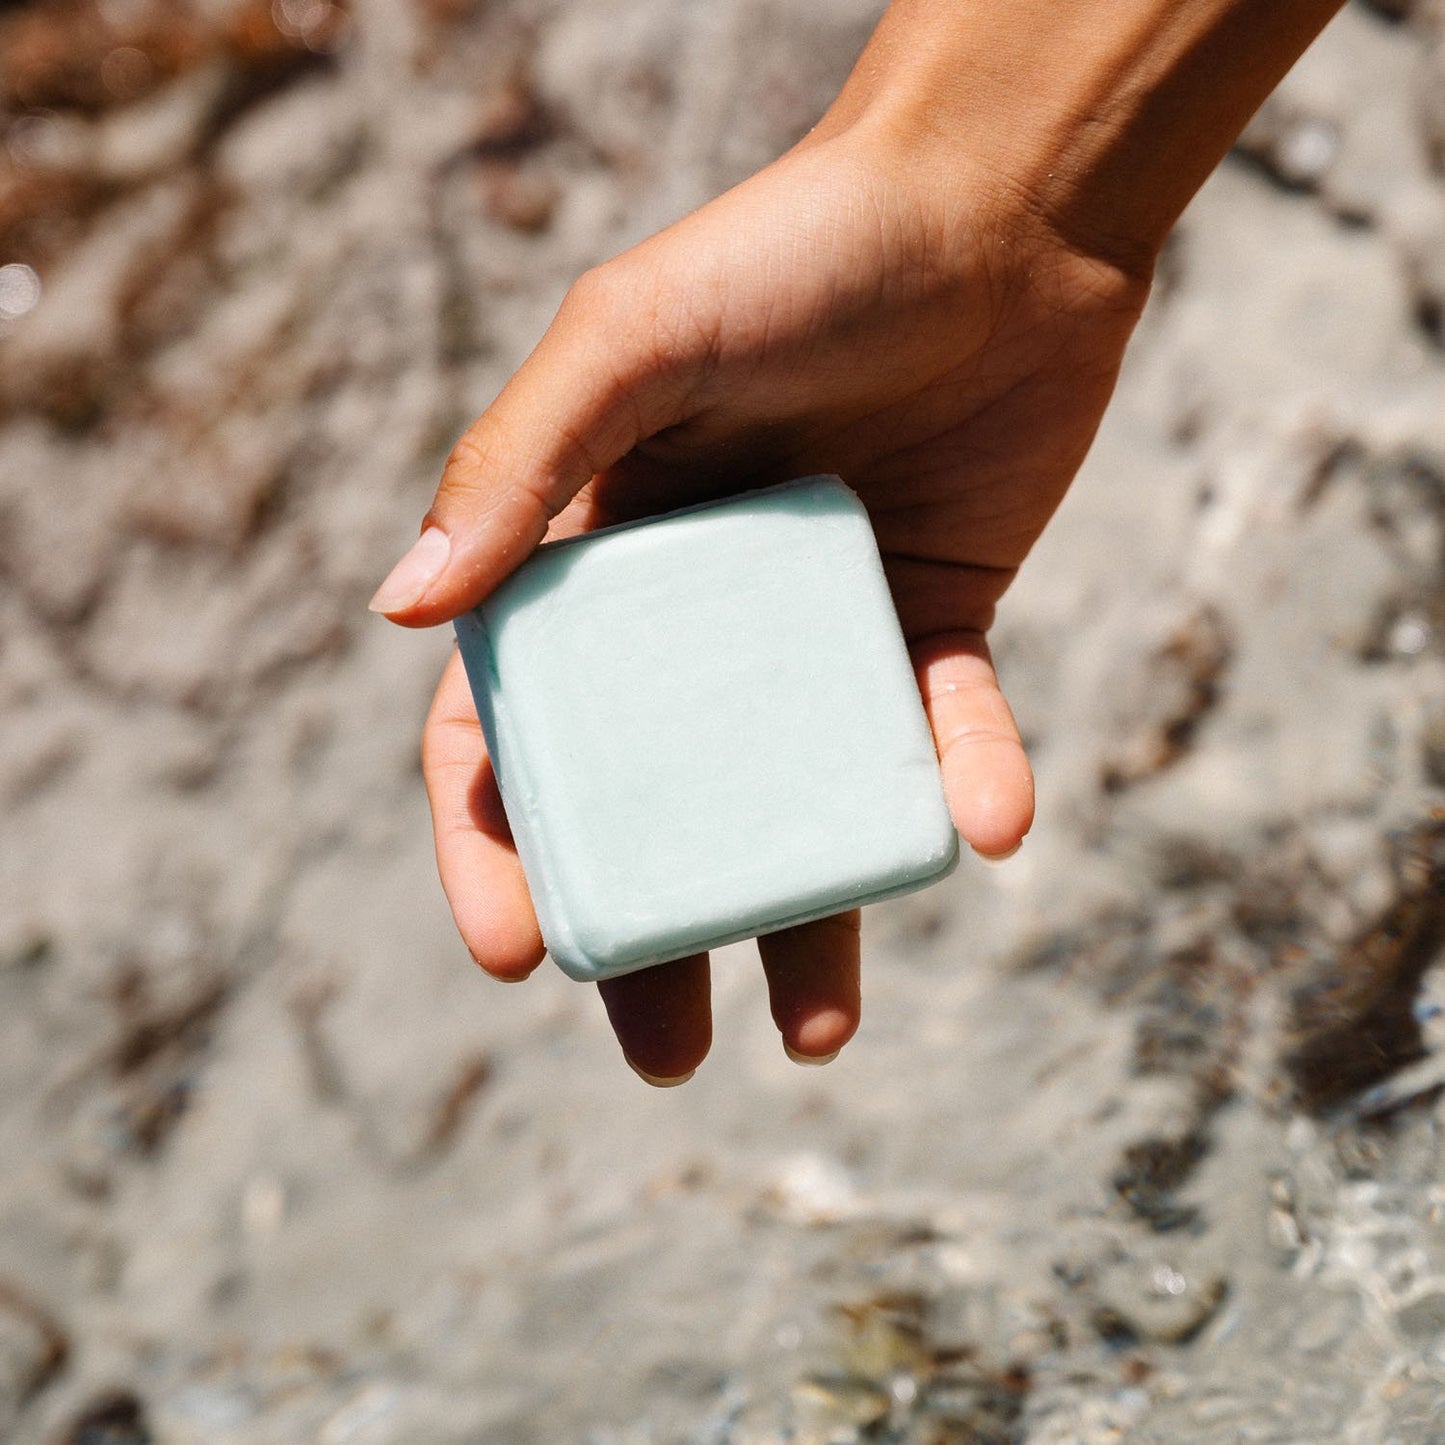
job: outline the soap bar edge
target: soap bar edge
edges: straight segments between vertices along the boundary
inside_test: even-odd
[[[568,977],[579,982],[595,982],[622,976],[683,958],[835,916],[840,913],[900,898],[932,886],[952,874],[959,864],[961,853],[957,833],[953,831],[950,845],[945,851],[939,864],[933,870],[897,885],[860,895],[853,899],[834,901],[824,908],[812,909],[768,923],[766,927],[751,925],[742,929],[706,936],[692,942],[683,951],[644,955],[633,961],[600,960],[582,950],[567,954],[548,948],[551,957]]]
[[[557,961],[560,952],[572,952],[576,947],[573,931],[560,910],[551,906],[555,891],[554,874],[543,839],[530,825],[527,798],[521,795],[530,789],[520,750],[512,748],[496,675],[492,640],[480,607],[455,619],[454,629],[492,768],[542,936],[550,955]]]

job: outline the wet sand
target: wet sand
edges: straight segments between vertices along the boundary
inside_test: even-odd
[[[30,5],[0,13],[5,135],[0,260],[33,268],[40,301],[1,286],[0,413],[0,1438],[22,1445],[383,1445],[914,1442],[1432,1442],[1445,1430],[1445,1211],[1439,1141],[1445,1053],[1445,14],[1432,4],[1349,9],[1289,79],[1180,225],[1086,470],[1001,611],[995,650],[1039,771],[1040,819],[1021,854],[870,914],[864,1027],[835,1065],[804,1071],[784,1059],[748,948],[717,957],[717,1045],[688,1087],[655,1094],[624,1069],[595,994],[549,968],[514,989],[481,978],[453,933],[433,872],[416,736],[448,638],[402,633],[365,614],[364,601],[424,509],[446,448],[528,349],[573,276],[761,165],[806,128],[845,74],[875,12],[853,0],[469,4],[466,0],[212,1],[184,26],[151,6]]]

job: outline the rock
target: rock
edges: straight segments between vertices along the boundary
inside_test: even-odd
[[[899,1375],[913,1376],[926,1373],[932,1366],[924,1328],[927,1303],[920,1295],[891,1293],[840,1306],[838,1311],[844,1330],[842,1357],[849,1372],[856,1377],[885,1382]]]
[[[204,38],[189,10],[160,0],[135,0],[123,7],[82,4],[34,6],[9,20],[0,30],[0,104],[17,109],[76,110],[93,113],[138,101],[198,64],[205,50]]]
[[[77,1414],[59,1436],[58,1445],[154,1445],[154,1437],[147,1420],[145,1408],[140,1398],[130,1390],[118,1389],[95,1398]]]
[[[130,393],[135,385],[126,315],[136,295],[175,258],[195,224],[197,208],[207,205],[205,188],[192,176],[162,180],[109,210],[106,223],[72,251],[63,264],[44,272],[40,303],[0,341],[0,409],[41,414],[75,431],[90,427],[116,401],[118,392]]]
[[[981,1370],[956,1368],[939,1374],[928,1382],[917,1403],[916,1416],[924,1425],[923,1439],[929,1439],[928,1426],[935,1422],[947,1431],[959,1431],[958,1435],[945,1434],[943,1438],[985,1442],[1014,1440],[1019,1438],[1019,1422],[1030,1387],[1028,1370],[1011,1369],[996,1373]]]
[[[1186,1264],[1180,1269],[1165,1256],[1143,1257],[1127,1256],[1097,1271],[1093,1283],[1095,1328],[1105,1339],[1122,1342],[1136,1340],[1175,1345],[1187,1343],[1200,1333],[1216,1315],[1228,1293],[1228,1282],[1222,1275]]]
[[[1393,1316],[1395,1324],[1410,1339],[1422,1342],[1437,1342],[1445,1337],[1445,1280],[1431,1279],[1422,1282],[1394,1305]]]
[[[203,145],[211,119],[228,83],[224,65],[213,60],[175,81],[141,103],[129,105],[97,122],[93,130],[91,163],[95,174],[109,182],[130,186],[187,163]]]
[[[1101,766],[1101,782],[1105,792],[1117,792],[1150,778],[1178,760],[1191,745],[1198,728],[1217,703],[1232,651],[1231,639],[1222,614],[1207,605],[1196,610],[1176,625],[1147,661],[1138,684],[1140,716],[1130,719],[1128,735],[1111,750]]]
[[[801,1429],[805,1438],[831,1441],[857,1437],[856,1431],[873,1426],[887,1417],[891,1407],[890,1393],[871,1382],[849,1375],[811,1377],[799,1382],[793,1389],[793,1398]]]
[[[256,198],[257,205],[274,206],[280,197],[314,197],[344,179],[362,160],[365,148],[364,116],[357,114],[352,97],[325,75],[294,85],[268,105],[255,108],[233,126],[218,147],[215,164],[218,177],[227,187]]]
[[[802,1224],[825,1225],[835,1223],[856,1213],[859,1205],[856,1184],[850,1172],[837,1161],[818,1154],[797,1154],[785,1160],[764,1194],[763,1201],[783,1218]]]
[[[486,171],[482,178],[487,214],[498,223],[521,233],[534,235],[547,230],[561,195],[556,182],[547,176],[508,165],[500,165]]]
[[[1428,709],[1422,739],[1423,769],[1430,786],[1445,789],[1445,703],[1438,703]]]
[[[12,1420],[25,1405],[51,1382],[65,1364],[70,1352],[70,1339],[53,1317],[20,1287],[0,1278],[0,1425]]]
[[[1341,142],[1338,127],[1331,118],[1299,112],[1280,100],[1265,103],[1236,144],[1236,152],[1254,162],[1275,183],[1287,189],[1311,191],[1318,187],[1339,155]]]
[[[33,798],[58,785],[84,755],[84,738],[65,718],[49,718],[29,711],[0,718],[0,809],[17,809]]]
[[[12,970],[26,971],[42,967],[53,955],[54,945],[52,939],[44,929],[34,924],[25,924],[12,932],[8,931],[0,935],[0,976]]]
[[[63,642],[53,631],[75,623],[92,608],[114,567],[122,544],[114,456],[104,447],[57,440],[42,423],[28,423],[0,429],[0,570],[6,574],[18,602],[22,599],[30,625],[10,635],[0,683],[16,678],[21,695],[8,701],[39,701],[53,708],[57,687],[66,673]]]

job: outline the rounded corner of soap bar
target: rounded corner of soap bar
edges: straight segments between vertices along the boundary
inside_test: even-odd
[[[960,837],[945,813],[940,825],[930,829],[926,837],[919,840],[920,845],[912,850],[908,863],[895,874],[890,882],[884,883],[865,895],[854,899],[851,904],[840,904],[838,911],[847,906],[866,906],[924,890],[942,881],[955,871],[961,859]]]
[[[556,927],[558,920],[544,920],[543,933],[550,957],[569,978],[579,982],[598,982],[647,965],[638,961],[633,941],[599,919],[584,917],[587,910],[574,907],[566,918],[565,927]]]
[[[777,487],[768,489],[777,493],[804,492],[814,500],[842,507],[851,512],[857,512],[866,516],[866,508],[855,490],[836,474],[818,474],[781,484]]]
[[[961,851],[959,836],[950,819],[940,834],[936,848],[930,859],[930,865],[920,881],[920,886],[927,886],[948,876],[956,869],[960,861]]]
[[[571,980],[582,983],[595,983],[612,976],[612,971],[593,960],[567,950],[556,948],[548,948],[548,955],[562,972]]]

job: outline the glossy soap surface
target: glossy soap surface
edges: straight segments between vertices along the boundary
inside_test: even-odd
[[[810,479],[544,546],[476,610],[457,621],[458,637],[509,819],[549,951],[569,976],[586,980],[608,977],[924,886],[946,874],[957,860],[957,841],[944,803],[936,756],[866,513],[852,492],[836,478]]]

